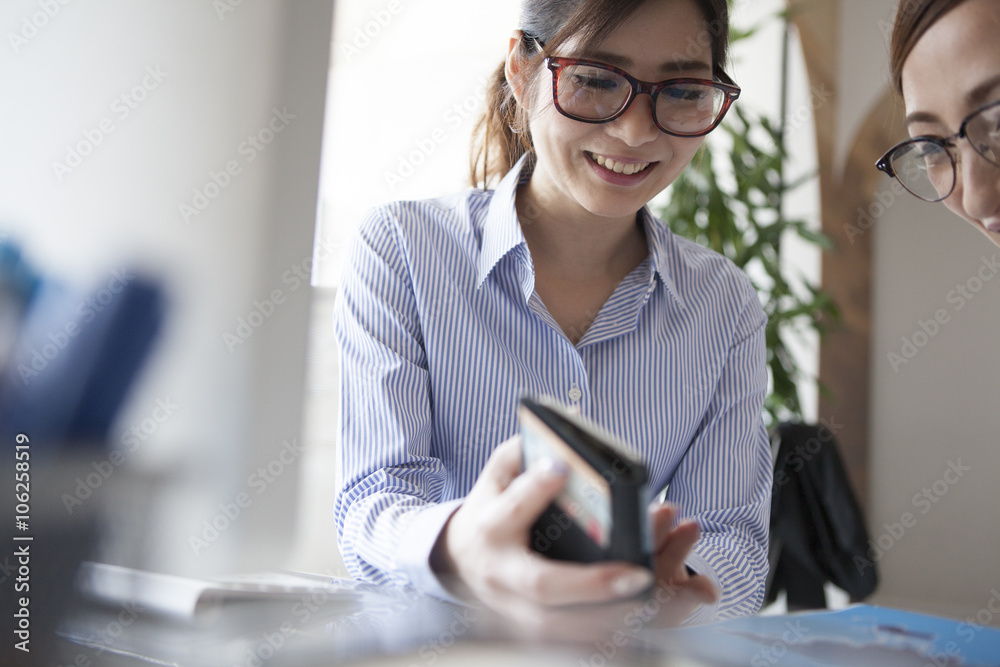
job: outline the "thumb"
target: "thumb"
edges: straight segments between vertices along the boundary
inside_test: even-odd
[[[529,469],[515,479],[502,494],[502,503],[497,504],[498,509],[502,508],[502,523],[513,534],[526,533],[546,508],[564,488],[568,471],[563,462],[549,458],[542,458],[533,463]]]
[[[497,495],[504,491],[521,472],[521,458],[522,450],[521,439],[519,435],[515,435],[498,445],[485,465],[475,486],[482,486],[487,487],[490,495]]]

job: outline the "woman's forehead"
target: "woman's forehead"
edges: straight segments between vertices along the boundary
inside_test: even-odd
[[[1000,90],[1000,3],[995,0],[968,0],[940,18],[915,44],[902,68],[902,88],[909,122],[935,122],[952,127],[971,111],[994,99]]]
[[[650,0],[642,5],[605,39],[591,49],[578,51],[577,55],[601,60],[626,68],[637,66],[666,73],[696,69],[698,65],[712,67],[712,46],[717,36],[711,34],[709,25],[697,4],[692,0]],[[571,40],[566,44],[569,49],[579,49],[579,40]]]

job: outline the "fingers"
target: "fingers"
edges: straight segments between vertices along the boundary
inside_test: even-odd
[[[491,508],[497,513],[496,522],[504,527],[506,533],[524,535],[530,532],[530,528],[546,508],[556,497],[564,487],[567,473],[565,466],[550,459],[544,459],[533,464],[531,468],[513,480],[502,493],[502,499]]]
[[[528,549],[532,525],[565,486],[567,471],[564,463],[548,459],[538,461],[522,474],[522,450],[520,438],[515,436],[499,445],[490,458],[466,502],[453,519],[454,529],[462,518],[462,537],[453,552],[461,554],[459,572],[474,594],[489,606],[523,613],[533,605],[548,608],[625,600],[650,589],[655,573],[629,563],[582,564],[551,560]],[[718,595],[710,581],[702,577],[688,577],[683,562],[700,535],[697,524],[688,521],[672,528],[677,511],[668,505],[651,508],[657,574],[664,583],[678,588],[677,596],[694,604],[713,601]]]
[[[672,505],[662,504],[658,504],[650,507],[649,511],[651,516],[652,528],[652,532],[654,537],[653,552],[655,554],[660,552],[670,535],[671,527],[676,516],[676,510]]]
[[[659,577],[674,584],[684,583],[688,578],[685,567],[685,561],[700,536],[700,528],[695,521],[683,521],[675,527],[671,527],[677,513],[675,508],[665,505],[661,505],[651,508],[654,537],[654,551]],[[700,591],[703,584],[699,583],[696,589]],[[714,589],[708,581],[710,589]]]
[[[667,571],[671,573],[682,566],[691,550],[698,540],[700,535],[700,530],[696,522],[688,521],[680,524],[671,530],[668,537],[656,555],[657,564],[670,566]]]
[[[475,486],[485,486],[494,496],[500,493],[521,473],[521,456],[522,452],[520,435],[515,435],[498,445],[490,456]]]
[[[513,570],[503,574],[517,582],[517,589],[520,594],[535,603],[546,606],[561,606],[577,604],[604,602],[632,597],[649,588],[654,578],[652,571],[627,563],[585,564],[551,560],[533,553],[526,553],[525,558],[512,560],[508,564]]]

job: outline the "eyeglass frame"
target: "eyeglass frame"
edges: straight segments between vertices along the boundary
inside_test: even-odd
[[[676,78],[655,82],[648,82],[637,79],[621,68],[591,60],[565,57],[547,56],[544,61],[546,66],[552,73],[552,89],[554,106],[563,116],[581,122],[596,124],[608,123],[622,116],[628,109],[639,94],[649,94],[651,98],[651,113],[654,123],[659,130],[671,136],[690,138],[706,136],[720,124],[731,106],[740,97],[741,89],[721,68],[717,68],[717,75],[722,81],[697,78]],[[626,80],[630,86],[630,95],[618,111],[608,118],[602,119],[587,119],[569,113],[561,107],[558,97],[559,70],[566,66],[581,65],[596,67],[617,74]],[[710,127],[696,133],[681,133],[669,130],[662,126],[656,116],[656,98],[662,90],[678,84],[696,84],[714,88],[724,93],[722,106]]]
[[[967,116],[960,125],[958,132],[947,137],[943,137],[935,135],[922,135],[908,139],[898,143],[889,149],[876,163],[876,168],[891,177],[896,178],[903,187],[914,196],[923,201],[934,203],[940,202],[949,197],[954,191],[958,178],[958,160],[951,149],[957,148],[958,139],[966,139],[978,155],[991,164],[1000,167],[1000,163],[995,162],[980,152],[976,145],[968,135],[967,130],[969,124],[975,117],[984,112],[995,107],[1000,107],[1000,100],[996,100],[978,108]],[[891,155],[904,146],[921,142],[936,144],[942,148],[949,157],[952,167],[952,183],[948,193],[935,199],[929,199],[914,192],[898,176],[891,163]]]

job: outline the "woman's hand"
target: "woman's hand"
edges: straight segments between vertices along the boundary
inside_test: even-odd
[[[697,523],[688,521],[671,528],[677,511],[670,506],[657,504],[649,508],[653,531],[657,576],[655,585],[642,596],[601,604],[521,608],[516,617],[508,614],[506,619],[501,619],[513,634],[532,640],[554,640],[596,643],[604,642],[606,656],[609,645],[615,651],[626,647],[630,639],[644,628],[669,628],[681,625],[703,604],[713,604],[718,598],[718,591],[706,576],[690,574],[684,562],[690,550],[700,537]]]
[[[474,597],[505,617],[532,618],[540,608],[617,600],[634,596],[652,583],[653,575],[649,570],[624,562],[580,564],[548,559],[532,551],[528,546],[532,525],[565,485],[566,470],[560,463],[542,460],[521,475],[521,439],[516,436],[500,444],[462,505],[449,520],[435,548],[435,563],[442,579],[461,595]],[[683,546],[682,541],[664,538],[669,559]]]
[[[658,585],[668,587],[678,594],[683,593],[705,604],[712,604],[716,602],[719,594],[711,580],[704,576],[691,574],[685,563],[685,559],[699,538],[700,532],[697,523],[693,521],[682,521],[676,527],[670,528],[677,516],[675,508],[668,505],[655,505],[650,507],[651,520],[654,538],[654,556]]]

